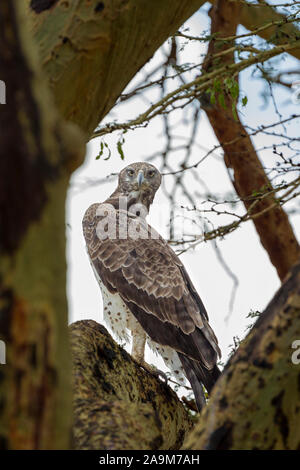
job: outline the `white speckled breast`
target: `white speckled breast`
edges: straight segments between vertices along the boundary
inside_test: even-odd
[[[100,286],[103,300],[103,319],[109,328],[119,341],[128,343],[130,341],[129,332],[141,330],[141,335],[144,331],[118,293],[114,294],[110,293],[103,283],[92,263],[91,264],[96,278]],[[181,363],[177,353],[175,350],[167,346],[160,345],[154,341],[147,335],[147,343],[150,348],[156,355],[160,355],[174,377],[179,381],[183,383],[185,382],[185,377]]]

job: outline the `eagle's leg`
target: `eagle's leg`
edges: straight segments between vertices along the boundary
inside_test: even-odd
[[[146,340],[146,333],[139,328],[132,331],[132,349],[131,354],[138,364],[151,374],[157,377],[161,376],[167,383],[168,378],[165,373],[161,371],[155,367],[146,363],[144,357],[145,348]]]
[[[144,362],[144,355],[146,339],[146,333],[140,330],[140,329],[136,329],[132,331],[132,349],[131,354],[134,359],[140,364]]]

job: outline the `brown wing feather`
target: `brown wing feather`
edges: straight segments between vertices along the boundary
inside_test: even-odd
[[[215,364],[216,355],[219,351],[216,338],[209,325],[206,311],[180,260],[162,237],[157,234],[157,238],[151,238],[150,233],[153,229],[144,222],[144,227],[149,235],[147,239],[120,238],[118,230],[116,239],[108,238],[104,240],[99,239],[96,232],[97,223],[103,219],[95,213],[100,205],[94,204],[87,211],[83,220],[83,230],[91,260],[106,287],[112,292],[117,291],[151,337],[155,336],[155,331],[150,334],[149,320],[158,327],[164,326],[164,338],[168,336],[166,332],[168,325],[176,336],[175,344],[168,344],[188,355],[189,348],[193,350],[191,357],[202,360],[210,368]],[[117,219],[117,227],[122,226],[122,220]],[[154,321],[148,314],[157,318],[158,323]],[[205,349],[212,349],[206,354]],[[158,343],[163,340],[159,336]],[[121,213],[117,211],[117,218]],[[180,343],[185,343],[181,348]],[[145,317],[142,321],[140,317]]]

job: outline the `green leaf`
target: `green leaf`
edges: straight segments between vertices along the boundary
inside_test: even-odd
[[[238,82],[231,77],[227,77],[224,81],[225,86],[230,93],[230,94],[233,99],[237,99],[239,94],[239,87]]]
[[[239,94],[239,86],[237,82],[235,80],[230,89],[230,93],[233,99],[236,100],[238,98]]]
[[[108,151],[108,156],[103,160],[105,161],[109,160],[111,156],[111,150],[109,148],[107,143],[104,144]]]
[[[232,102],[232,110],[233,116],[235,121],[238,121],[238,118],[236,110],[236,103],[234,102]]]
[[[221,94],[219,94],[218,97],[218,101],[220,105],[223,109],[226,109],[225,97],[223,93]]]
[[[124,142],[124,138],[123,140],[119,140],[117,143],[117,149],[121,159],[122,160],[126,159],[125,158],[125,157],[122,146]]]
[[[232,79],[231,77],[227,77],[224,81],[224,83],[228,90],[232,87]]]
[[[215,79],[214,82],[214,89],[215,93],[221,92],[222,90],[222,88],[220,80]]]
[[[246,106],[248,102],[248,100],[247,96],[244,96],[242,99],[242,106]]]
[[[100,159],[103,154],[103,150],[104,146],[103,142],[101,141],[100,147],[100,151],[98,155],[96,156],[96,160]]]

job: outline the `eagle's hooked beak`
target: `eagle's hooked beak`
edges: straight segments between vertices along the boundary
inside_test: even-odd
[[[144,173],[141,169],[138,173],[137,178],[137,182],[139,187],[141,186],[144,181],[145,177],[144,179]]]

